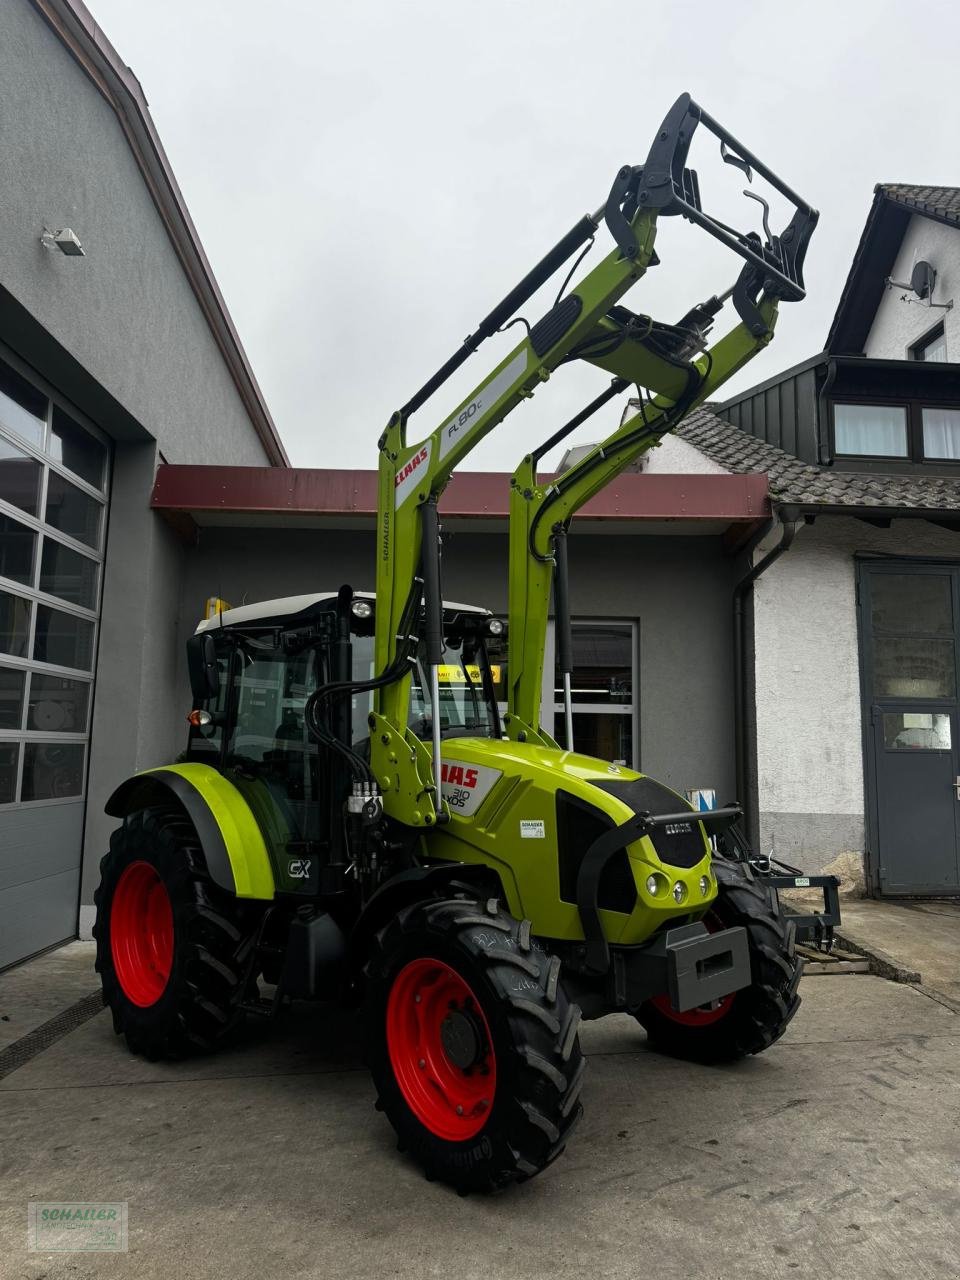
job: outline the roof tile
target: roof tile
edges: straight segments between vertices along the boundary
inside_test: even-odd
[[[708,405],[693,411],[674,432],[713,461],[737,474],[760,472],[767,474],[771,499],[778,504],[800,504],[859,507],[900,507],[917,510],[960,511],[960,479],[889,473],[861,473],[811,465],[753,436],[718,417]],[[958,218],[960,214],[960,192],[958,188]]]
[[[917,185],[898,183],[878,184],[878,188],[887,198],[902,204],[920,213],[931,215],[960,225],[960,187]]]

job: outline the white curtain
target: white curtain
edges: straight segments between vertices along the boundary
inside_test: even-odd
[[[954,409],[924,408],[922,412],[923,428],[924,456],[931,459],[960,460],[960,411]]]
[[[906,409],[902,406],[841,404],[836,402],[834,410],[835,444],[837,454],[907,457]]]

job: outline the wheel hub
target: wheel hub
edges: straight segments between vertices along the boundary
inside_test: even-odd
[[[449,1060],[458,1068],[467,1071],[477,1064],[482,1054],[483,1043],[481,1033],[474,1017],[468,1012],[454,1009],[444,1018],[440,1028],[440,1036],[444,1051]]]

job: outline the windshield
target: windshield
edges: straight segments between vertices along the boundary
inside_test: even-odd
[[[481,646],[464,654],[464,645],[447,642],[444,647],[443,659],[439,669],[440,716],[441,735],[445,738],[471,736],[492,737],[500,735],[496,708],[488,698],[483,677],[483,667],[486,657]],[[412,680],[408,725],[417,737],[428,741],[432,733],[432,715],[430,703],[429,669],[426,662],[425,646],[421,643]],[[501,668],[490,667],[495,686],[502,680]]]
[[[441,725],[442,737],[471,736],[499,736],[500,728],[495,708],[488,699],[483,678],[483,663],[489,664],[495,703],[502,711],[506,696],[505,645],[493,637],[486,642],[488,647],[496,646],[496,652],[485,653],[482,645],[464,658],[464,644],[446,642],[439,673]],[[432,737],[432,720],[425,646],[421,643],[412,677],[408,718],[408,726],[415,735],[427,742]],[[352,730],[354,747],[365,749],[369,732],[367,717],[373,708],[373,693],[365,691],[352,696]],[[370,636],[353,636],[352,642],[354,680],[369,680],[374,674],[374,641]]]

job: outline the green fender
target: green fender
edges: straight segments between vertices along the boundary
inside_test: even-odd
[[[217,885],[241,898],[273,900],[275,884],[265,841],[252,811],[238,790],[213,767],[197,763],[181,763],[148,770],[129,778],[116,789],[105,805],[106,814],[122,818],[139,809],[175,797],[192,821],[199,837],[210,875]]]

